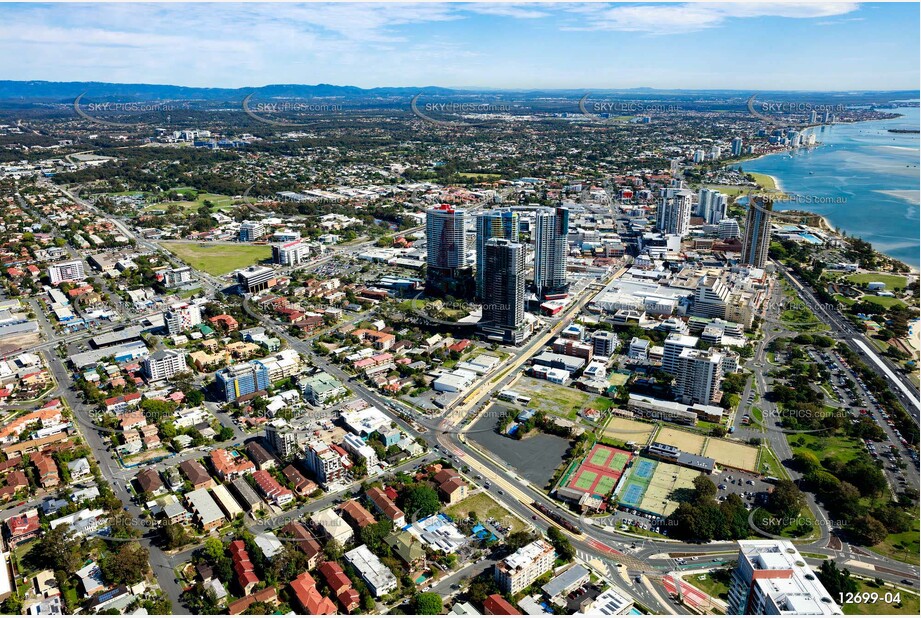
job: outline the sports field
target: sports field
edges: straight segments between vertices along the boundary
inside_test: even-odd
[[[202,270],[212,275],[217,276],[225,274],[237,269],[249,266],[271,257],[272,253],[271,247],[266,245],[253,245],[226,243],[222,244],[211,244],[195,242],[171,241],[165,241],[161,243],[164,248],[175,254],[188,264],[197,270]]]
[[[679,501],[676,492],[693,490],[693,479],[700,474],[697,471],[671,464],[639,457],[635,462],[621,492],[619,500],[620,504],[661,516],[668,515],[677,508]]]
[[[757,472],[758,449],[755,447],[722,439],[710,438],[706,445],[703,455],[712,458],[721,466],[753,472]]]
[[[567,474],[560,480],[560,485],[583,492],[592,494],[600,498],[605,498],[612,492],[631,458],[631,453],[612,447],[596,444],[592,449],[575,469],[571,467]]]
[[[684,452],[696,455],[702,454],[706,437],[702,435],[686,432],[670,427],[662,427],[656,435],[653,441],[676,447]]]
[[[652,424],[636,421],[626,418],[615,416],[611,416],[609,421],[604,431],[605,436],[619,440],[626,443],[634,442],[640,445],[645,445],[656,426]]]

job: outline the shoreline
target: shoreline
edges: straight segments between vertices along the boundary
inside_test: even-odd
[[[773,191],[784,196],[785,192],[780,179],[773,175],[759,172],[746,171],[744,168],[746,163],[757,161],[767,157],[779,155],[789,154],[792,150],[786,150],[777,152],[765,153],[760,155],[746,160],[740,164],[745,173],[763,176],[771,179],[775,186]],[[909,264],[900,259],[890,255],[878,249],[870,243],[876,253],[890,260],[893,260],[904,264],[909,268],[909,272],[913,275],[917,275],[921,274],[921,267]],[[809,213],[819,218],[828,232],[838,238],[842,238],[836,231],[830,220],[825,215],[821,215],[810,210],[798,208],[793,210],[801,210]],[[821,142],[809,148],[820,148],[827,147],[827,144]],[[853,124],[859,124],[865,122],[876,122],[879,120],[866,120]],[[856,237],[869,242],[858,234],[852,234]],[[904,117],[904,114],[899,114],[893,120]],[[782,209],[777,212],[783,212]]]

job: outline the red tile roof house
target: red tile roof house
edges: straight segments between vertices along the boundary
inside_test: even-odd
[[[19,515],[15,515],[6,520],[6,524],[8,544],[11,549],[15,549],[19,545],[39,536],[41,531],[39,518],[37,509],[31,509]]]
[[[253,478],[263,496],[274,503],[279,506],[286,504],[294,499],[294,495],[292,491],[282,486],[272,475],[269,471],[263,470],[259,470],[253,473]]]
[[[501,596],[497,594],[493,594],[486,598],[483,605],[485,614],[488,615],[522,615],[519,611]]]
[[[221,326],[228,331],[233,331],[238,329],[238,322],[232,316],[225,314],[220,315],[209,318],[209,322],[213,325],[217,326]]]
[[[321,564],[319,569],[332,593],[339,601],[345,611],[350,613],[359,607],[360,603],[360,594],[352,587],[352,583],[344,573],[341,566],[337,563],[332,561],[328,561]]]
[[[311,569],[315,568],[322,553],[322,548],[320,544],[301,522],[290,522],[281,528],[279,537],[284,541],[292,543],[306,555],[308,562],[308,567]]]
[[[243,613],[252,605],[257,602],[264,603],[271,606],[278,606],[277,589],[273,586],[258,591],[252,594],[246,596],[228,605],[228,615],[238,615]]]
[[[317,489],[317,484],[313,481],[309,479],[299,470],[292,464],[285,467],[282,472],[287,480],[294,485],[295,491],[298,495],[308,495]]]
[[[141,396],[140,393],[130,393],[106,399],[104,403],[106,407],[106,412],[117,413],[121,413],[128,409],[129,407],[139,405],[141,400]]]
[[[367,498],[371,501],[377,511],[385,517],[393,522],[396,527],[403,527],[405,524],[405,515],[403,511],[399,509],[386,492],[377,487],[371,487],[366,493]]]
[[[310,574],[305,571],[290,582],[290,586],[300,606],[307,615],[332,615],[336,614],[336,605],[328,597],[324,597],[316,588],[316,582]]]
[[[254,571],[254,567],[245,548],[245,543],[241,540],[236,540],[230,543],[229,548],[234,570],[237,577],[237,583],[245,595],[249,595],[254,586],[260,582]]]
[[[211,452],[210,457],[211,464],[217,475],[222,481],[233,480],[246,474],[256,472],[256,467],[252,461],[240,455],[235,458],[225,449],[216,449]]]
[[[43,488],[55,487],[60,484],[60,478],[56,463],[52,457],[41,451],[30,456],[32,462],[36,469],[39,483]]]

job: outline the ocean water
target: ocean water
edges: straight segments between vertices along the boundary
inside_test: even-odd
[[[744,171],[774,175],[783,191],[798,196],[798,201],[775,203],[775,208],[780,210],[801,209],[823,215],[834,226],[871,243],[875,249],[917,268],[921,249],[921,169],[919,165],[921,139],[918,133],[889,133],[890,128],[918,130],[921,123],[918,107],[893,109],[903,116],[891,120],[835,125],[814,128],[819,146],[790,153],[777,153],[743,163]]]

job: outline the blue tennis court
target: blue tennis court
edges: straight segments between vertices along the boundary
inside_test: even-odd
[[[655,462],[650,460],[640,458],[637,462],[633,472],[633,476],[644,479],[650,479],[652,476],[655,469]]]
[[[620,499],[621,503],[625,503],[636,507],[641,502],[645,488],[639,484],[633,483],[629,483],[626,487]]]

